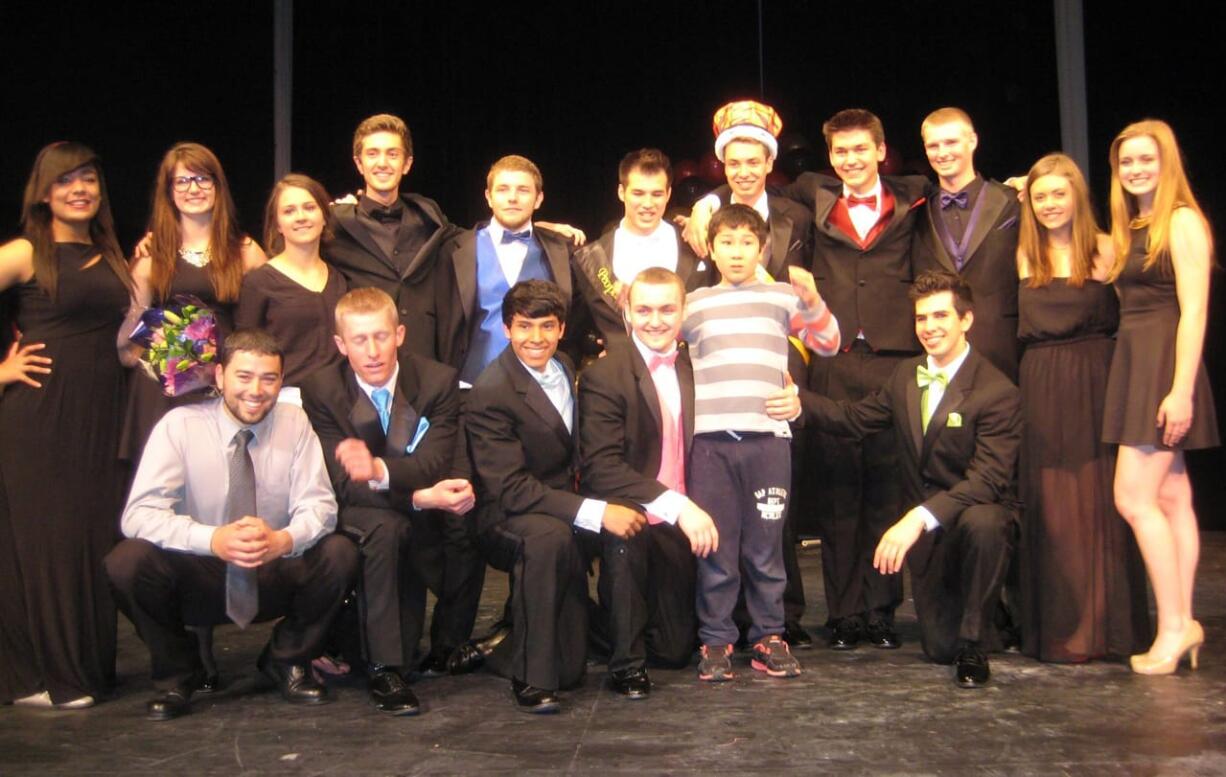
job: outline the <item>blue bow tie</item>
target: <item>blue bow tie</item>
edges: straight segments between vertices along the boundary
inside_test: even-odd
[[[501,244],[508,244],[514,242],[521,242],[525,244],[529,243],[531,239],[531,230],[525,230],[520,232],[514,232],[504,231],[500,241]]]
[[[969,193],[965,191],[955,193],[941,192],[939,200],[941,209],[947,209],[952,205],[956,204],[959,208],[965,210],[969,204]]]

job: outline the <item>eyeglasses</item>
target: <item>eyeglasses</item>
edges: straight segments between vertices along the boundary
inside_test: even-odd
[[[194,182],[200,190],[213,190],[215,181],[213,177],[209,175],[195,175],[193,176],[180,176],[172,179],[172,186],[175,192],[186,193]]]

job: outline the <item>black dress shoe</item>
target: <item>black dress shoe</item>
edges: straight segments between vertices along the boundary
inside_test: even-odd
[[[465,642],[448,657],[446,664],[447,672],[454,675],[469,673],[475,671],[484,665],[486,658],[510,635],[510,627],[500,622],[492,632],[483,637]]]
[[[788,644],[791,649],[806,649],[811,648],[813,643],[811,635],[796,622],[786,622],[784,628],[782,638]]]
[[[645,699],[650,693],[652,684],[646,670],[642,668],[633,668],[610,673],[611,688],[617,693],[634,700]]]
[[[430,652],[420,664],[417,671],[424,677],[431,678],[442,676],[448,674],[448,659],[446,655],[440,655]]]
[[[161,721],[174,719],[189,713],[191,709],[190,700],[193,693],[198,692],[207,677],[202,674],[189,678],[181,684],[163,693],[159,696],[146,703],[147,717],[152,720]]]
[[[285,700],[293,704],[314,705],[327,703],[332,700],[327,691],[326,687],[315,680],[308,664],[289,664],[271,660],[266,647],[256,664],[261,672],[275,684]]]
[[[420,713],[420,705],[418,699],[398,672],[392,669],[385,668],[375,671],[369,676],[368,686],[370,701],[379,712],[395,716],[412,716]]]
[[[883,621],[874,621],[867,624],[864,634],[867,641],[876,648],[883,649],[897,649],[901,646],[901,642],[894,628],[889,624]]]
[[[218,673],[208,673],[195,691],[199,694],[209,694],[218,691],[222,686],[220,677]]]
[[[990,676],[989,662],[987,656],[974,645],[966,645],[958,654],[954,662],[954,681],[956,685],[962,688],[974,689],[983,687],[989,682]]]
[[[538,714],[550,714],[558,712],[560,708],[560,703],[556,692],[531,686],[517,680],[512,679],[512,690],[518,708],[523,711]]]
[[[827,645],[834,650],[852,650],[858,645],[861,634],[861,622],[854,618],[843,618],[834,624]]]

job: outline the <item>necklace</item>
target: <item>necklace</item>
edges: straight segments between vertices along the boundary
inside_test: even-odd
[[[178,254],[183,260],[196,267],[201,268],[207,265],[211,259],[211,254],[208,248],[199,250],[180,248]]]

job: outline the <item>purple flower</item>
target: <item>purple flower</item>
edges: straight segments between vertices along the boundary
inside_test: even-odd
[[[188,324],[184,331],[185,338],[198,342],[203,341],[213,341],[215,334],[215,321],[212,315],[203,315]]]

